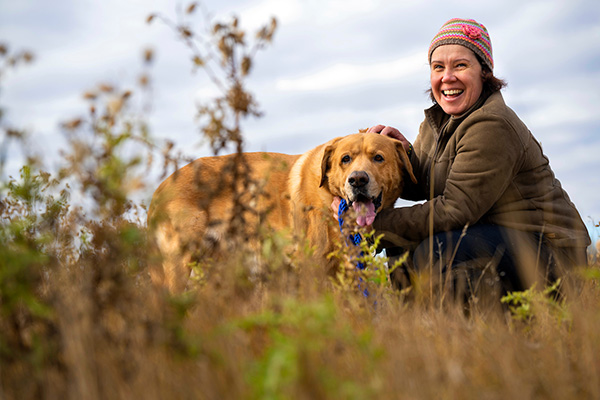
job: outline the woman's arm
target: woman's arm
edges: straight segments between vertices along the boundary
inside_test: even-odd
[[[424,240],[430,233],[430,216],[433,212],[433,233],[463,228],[467,224],[474,224],[495,205],[513,179],[524,151],[523,146],[514,128],[505,120],[499,117],[495,118],[489,116],[469,117],[456,132],[456,154],[445,181],[443,192],[429,201],[415,206],[384,210],[378,215],[373,225],[376,230],[383,232],[388,231],[406,240],[415,241]]]

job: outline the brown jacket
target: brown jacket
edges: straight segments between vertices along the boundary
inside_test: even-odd
[[[411,200],[430,200],[413,206],[385,210],[380,213],[373,224],[376,231],[386,234],[385,239],[397,245],[412,247],[428,237],[432,225],[433,233],[461,229],[467,224],[483,223],[499,225],[520,230],[543,233],[554,247],[583,249],[590,244],[590,238],[578,212],[552,171],[540,145],[517,115],[506,105],[500,92],[483,97],[464,115],[457,117],[447,116],[437,104],[424,112],[426,116],[414,145],[411,163],[419,184],[408,183],[401,197]]]

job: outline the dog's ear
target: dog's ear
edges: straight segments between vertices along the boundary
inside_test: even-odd
[[[408,172],[412,182],[416,184],[417,180],[414,174],[410,160],[401,142],[398,141],[398,143],[396,143],[396,148],[401,161],[405,170]]]
[[[335,149],[335,145],[331,144],[325,148],[321,163],[321,176],[320,183],[319,187],[323,187],[326,183],[328,181],[328,177],[327,173],[331,168],[331,155]]]

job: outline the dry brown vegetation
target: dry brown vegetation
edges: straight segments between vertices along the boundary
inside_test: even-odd
[[[184,160],[172,154],[172,144],[155,145],[142,113],[132,108],[131,98],[142,95],[151,78],[147,65],[134,92],[102,84],[84,94],[91,110],[87,116],[70,120],[63,125],[71,147],[64,152],[62,169],[52,174],[44,171],[42,161],[31,156],[18,178],[2,180],[0,207],[0,399],[245,399],[387,398],[392,399],[526,399],[531,398],[600,399],[600,271],[596,262],[588,268],[573,267],[570,286],[559,301],[546,295],[543,287],[511,295],[504,306],[484,307],[473,298],[466,313],[464,305],[440,300],[424,276],[409,293],[394,292],[384,278],[381,261],[367,256],[370,267],[362,277],[369,282],[370,297],[364,298],[357,288],[357,273],[353,268],[332,280],[318,266],[283,256],[287,238],[282,235],[265,235],[258,255],[243,247],[245,236],[259,233],[245,230],[243,218],[231,221],[232,240],[239,239],[239,250],[225,263],[215,264],[205,260],[194,266],[196,277],[185,294],[171,295],[149,283],[148,268],[159,262],[146,239],[145,208],[131,199],[155,182],[147,182],[147,169],[159,165],[168,173]],[[252,45],[235,20],[225,23],[207,22],[207,32],[198,36],[182,16],[176,22],[154,15],[171,26],[190,47],[195,65],[207,71],[224,96],[201,108],[202,129],[216,153],[229,145],[237,152],[243,149],[241,123],[246,116],[257,114],[257,104],[243,86],[257,50],[268,44],[275,30],[275,21],[259,32]],[[9,141],[17,143],[27,135],[0,120],[2,132],[1,154],[5,154]],[[0,54],[8,67],[31,61],[30,53],[13,54],[3,45]],[[248,179],[244,165],[230,172],[240,180]],[[345,247],[337,255],[342,261],[353,256]],[[146,64],[152,61],[152,52],[144,53]],[[197,12],[194,5],[186,13]]]

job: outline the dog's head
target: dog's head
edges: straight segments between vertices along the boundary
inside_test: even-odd
[[[333,140],[325,149],[321,167],[321,181],[320,186],[326,188],[334,195],[344,199],[363,215],[364,219],[359,224],[371,224],[377,212],[383,208],[392,207],[402,190],[404,171],[408,173],[411,180],[416,183],[410,162],[401,142],[391,138],[374,133],[359,133]]]

